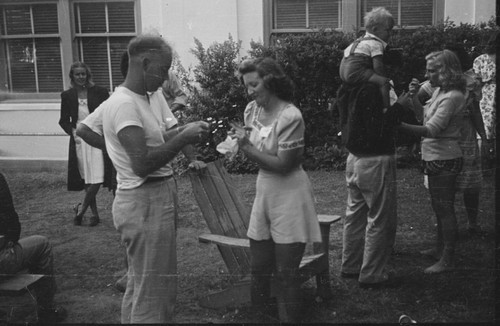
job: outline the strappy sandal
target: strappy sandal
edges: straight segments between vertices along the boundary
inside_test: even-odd
[[[79,226],[83,225],[82,224],[82,220],[83,216],[79,216],[78,213],[79,205],[80,207],[81,203],[79,203],[73,206],[74,216],[74,225]]]

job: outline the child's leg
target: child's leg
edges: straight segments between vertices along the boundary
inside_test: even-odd
[[[374,83],[379,86],[380,91],[382,95],[383,104],[385,108],[389,108],[390,106],[390,94],[389,96],[390,87],[389,78],[384,77],[375,73],[368,79],[368,82]]]

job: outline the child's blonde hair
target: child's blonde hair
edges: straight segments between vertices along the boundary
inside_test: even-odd
[[[383,7],[375,7],[369,12],[364,16],[364,22],[365,28],[369,31],[373,30],[374,26],[383,26],[391,29],[394,25],[394,20],[392,14],[388,10]]]

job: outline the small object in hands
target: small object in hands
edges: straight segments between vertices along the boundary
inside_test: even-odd
[[[231,138],[233,137],[227,136],[225,140],[217,145],[216,150],[230,159],[230,160],[234,158],[238,151],[238,143],[236,137],[235,139]]]
[[[401,315],[399,319],[399,323],[400,325],[404,325],[417,324],[417,322],[407,315],[403,315],[405,314]]]

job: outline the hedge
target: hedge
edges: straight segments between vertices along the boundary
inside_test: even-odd
[[[249,55],[240,59],[241,42],[233,40],[231,36],[223,43],[213,43],[207,49],[195,38],[196,47],[191,51],[199,61],[192,71],[195,80],[185,80],[190,96],[190,104],[185,113],[186,121],[213,119],[212,121],[242,120],[243,112],[248,100],[246,93],[236,74],[238,63],[248,57],[270,56],[277,60],[294,82],[296,86],[294,103],[301,109],[306,125],[306,147],[304,165],[305,169],[343,169],[346,154],[340,145],[338,135],[338,113],[332,110],[332,104],[335,100],[336,92],[341,83],[338,70],[343,51],[361,32],[334,32],[322,30],[318,32],[282,35],[267,47],[251,41]],[[389,77],[394,80],[396,92],[399,93],[405,89],[413,76],[423,81],[425,72],[425,55],[433,51],[442,49],[452,43],[461,43],[473,59],[482,53],[492,32],[499,29],[492,18],[487,24],[464,24],[456,25],[449,20],[434,26],[427,26],[412,30],[401,29],[394,31],[389,43],[390,47],[402,49],[402,63],[396,66],[392,65],[388,67]],[[208,162],[222,157],[215,150],[215,145],[226,137],[226,127],[221,127],[214,131],[210,140],[198,148],[201,158]],[[239,173],[255,172],[258,167],[239,154],[234,161],[224,163],[230,172]]]

